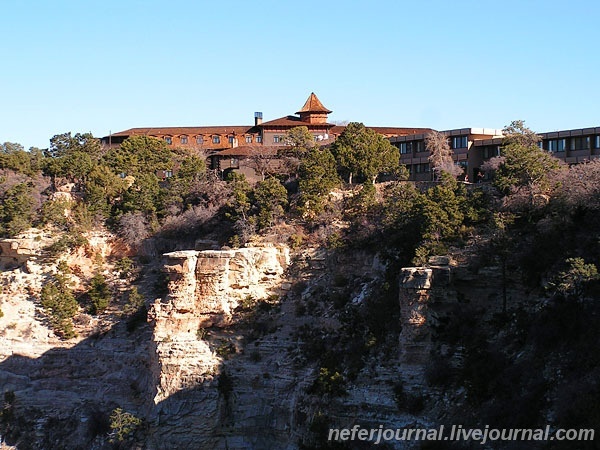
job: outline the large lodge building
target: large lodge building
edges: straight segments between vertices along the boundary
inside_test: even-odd
[[[241,171],[251,178],[255,177],[254,171],[246,162],[252,155],[277,156],[278,149],[285,148],[285,134],[294,127],[306,126],[319,145],[329,145],[344,131],[345,126],[328,123],[328,115],[332,112],[323,105],[315,94],[311,93],[303,106],[296,114],[264,122],[262,112],[254,113],[254,125],[181,127],[133,128],[103,137],[102,143],[109,146],[117,146],[130,136],[149,136],[165,140],[167,144],[196,151],[206,156],[211,169],[224,173],[231,170]],[[502,130],[482,128],[465,128],[441,131],[449,138],[455,163],[465,168],[465,175],[471,180],[479,179],[480,167],[484,161],[499,154],[502,141]],[[400,162],[408,168],[411,181],[429,181],[432,177],[429,159],[429,153],[425,147],[425,136],[433,130],[425,128],[386,127],[368,127],[390,140],[400,150]],[[541,133],[541,147],[567,163],[572,164],[600,157],[600,127]]]

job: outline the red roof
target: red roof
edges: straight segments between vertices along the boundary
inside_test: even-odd
[[[324,107],[313,91],[308,98],[304,105],[296,114],[305,113],[324,113],[328,114],[333,112]]]
[[[397,135],[402,136],[407,135],[427,133],[433,130],[429,128],[415,128],[393,127],[379,127],[375,126],[375,127],[368,126],[366,127],[380,134],[387,135]]]
[[[258,132],[254,128],[254,126],[202,126],[198,127],[164,127],[142,128],[132,128],[127,130],[112,134],[112,136],[124,136],[145,135],[150,136],[161,135],[170,135],[174,136],[181,135],[185,135],[230,134],[236,134],[240,135],[244,134]]]
[[[370,126],[366,126],[366,128],[370,129],[380,134],[385,135],[403,136],[417,134],[427,133],[433,130],[429,128],[416,128],[394,127],[386,127]],[[335,125],[330,131],[332,134],[337,135],[341,134],[344,130],[346,126],[344,125]]]
[[[284,117],[272,120],[267,122],[263,122],[259,127],[271,127],[269,126],[278,127],[288,127],[306,126],[310,128],[314,128],[333,127],[333,124],[325,123],[312,124],[303,121],[297,116],[290,115]]]

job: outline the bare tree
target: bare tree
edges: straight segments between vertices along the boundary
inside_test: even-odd
[[[147,220],[143,213],[138,211],[134,212],[126,212],[119,220],[118,234],[123,239],[125,243],[135,248],[139,247],[143,240],[147,238],[150,234],[149,229],[149,225]]]
[[[455,177],[460,176],[463,172],[462,168],[454,164],[453,157],[452,159],[453,154],[448,138],[443,134],[436,131],[431,131],[425,138],[426,147],[430,154],[429,161],[431,163],[434,176],[434,180],[439,180],[443,171]]]
[[[255,170],[255,172],[259,173],[263,181],[265,180],[267,174],[271,173],[273,170],[273,161],[274,155],[263,147],[251,147],[248,155],[246,158],[248,162],[248,166]]]

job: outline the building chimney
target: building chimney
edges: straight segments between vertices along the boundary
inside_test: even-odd
[[[255,122],[255,126],[262,124],[263,118],[263,113],[261,112],[255,112],[254,115]]]

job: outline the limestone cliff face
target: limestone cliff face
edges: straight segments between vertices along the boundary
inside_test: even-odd
[[[450,288],[452,269],[449,265],[450,261],[442,260],[437,265],[426,267],[407,267],[401,269],[400,278],[400,290],[399,294],[400,308],[401,331],[399,339],[399,354],[405,380],[416,389],[421,389],[424,384],[424,369],[429,358],[432,345],[432,327],[437,321],[437,315],[442,308],[441,304],[452,303],[456,298],[456,293]]]
[[[263,299],[276,292],[282,280],[282,275],[289,262],[289,250],[285,247],[256,247],[232,250],[180,251],[166,254],[165,271],[169,278],[169,293],[164,301],[158,300],[153,304],[149,312],[149,319],[153,325],[153,341],[155,349],[153,364],[156,386],[155,403],[159,402],[178,391],[212,380],[221,361],[203,337],[204,330],[209,327],[225,327],[231,323],[234,310],[246,298]]]

